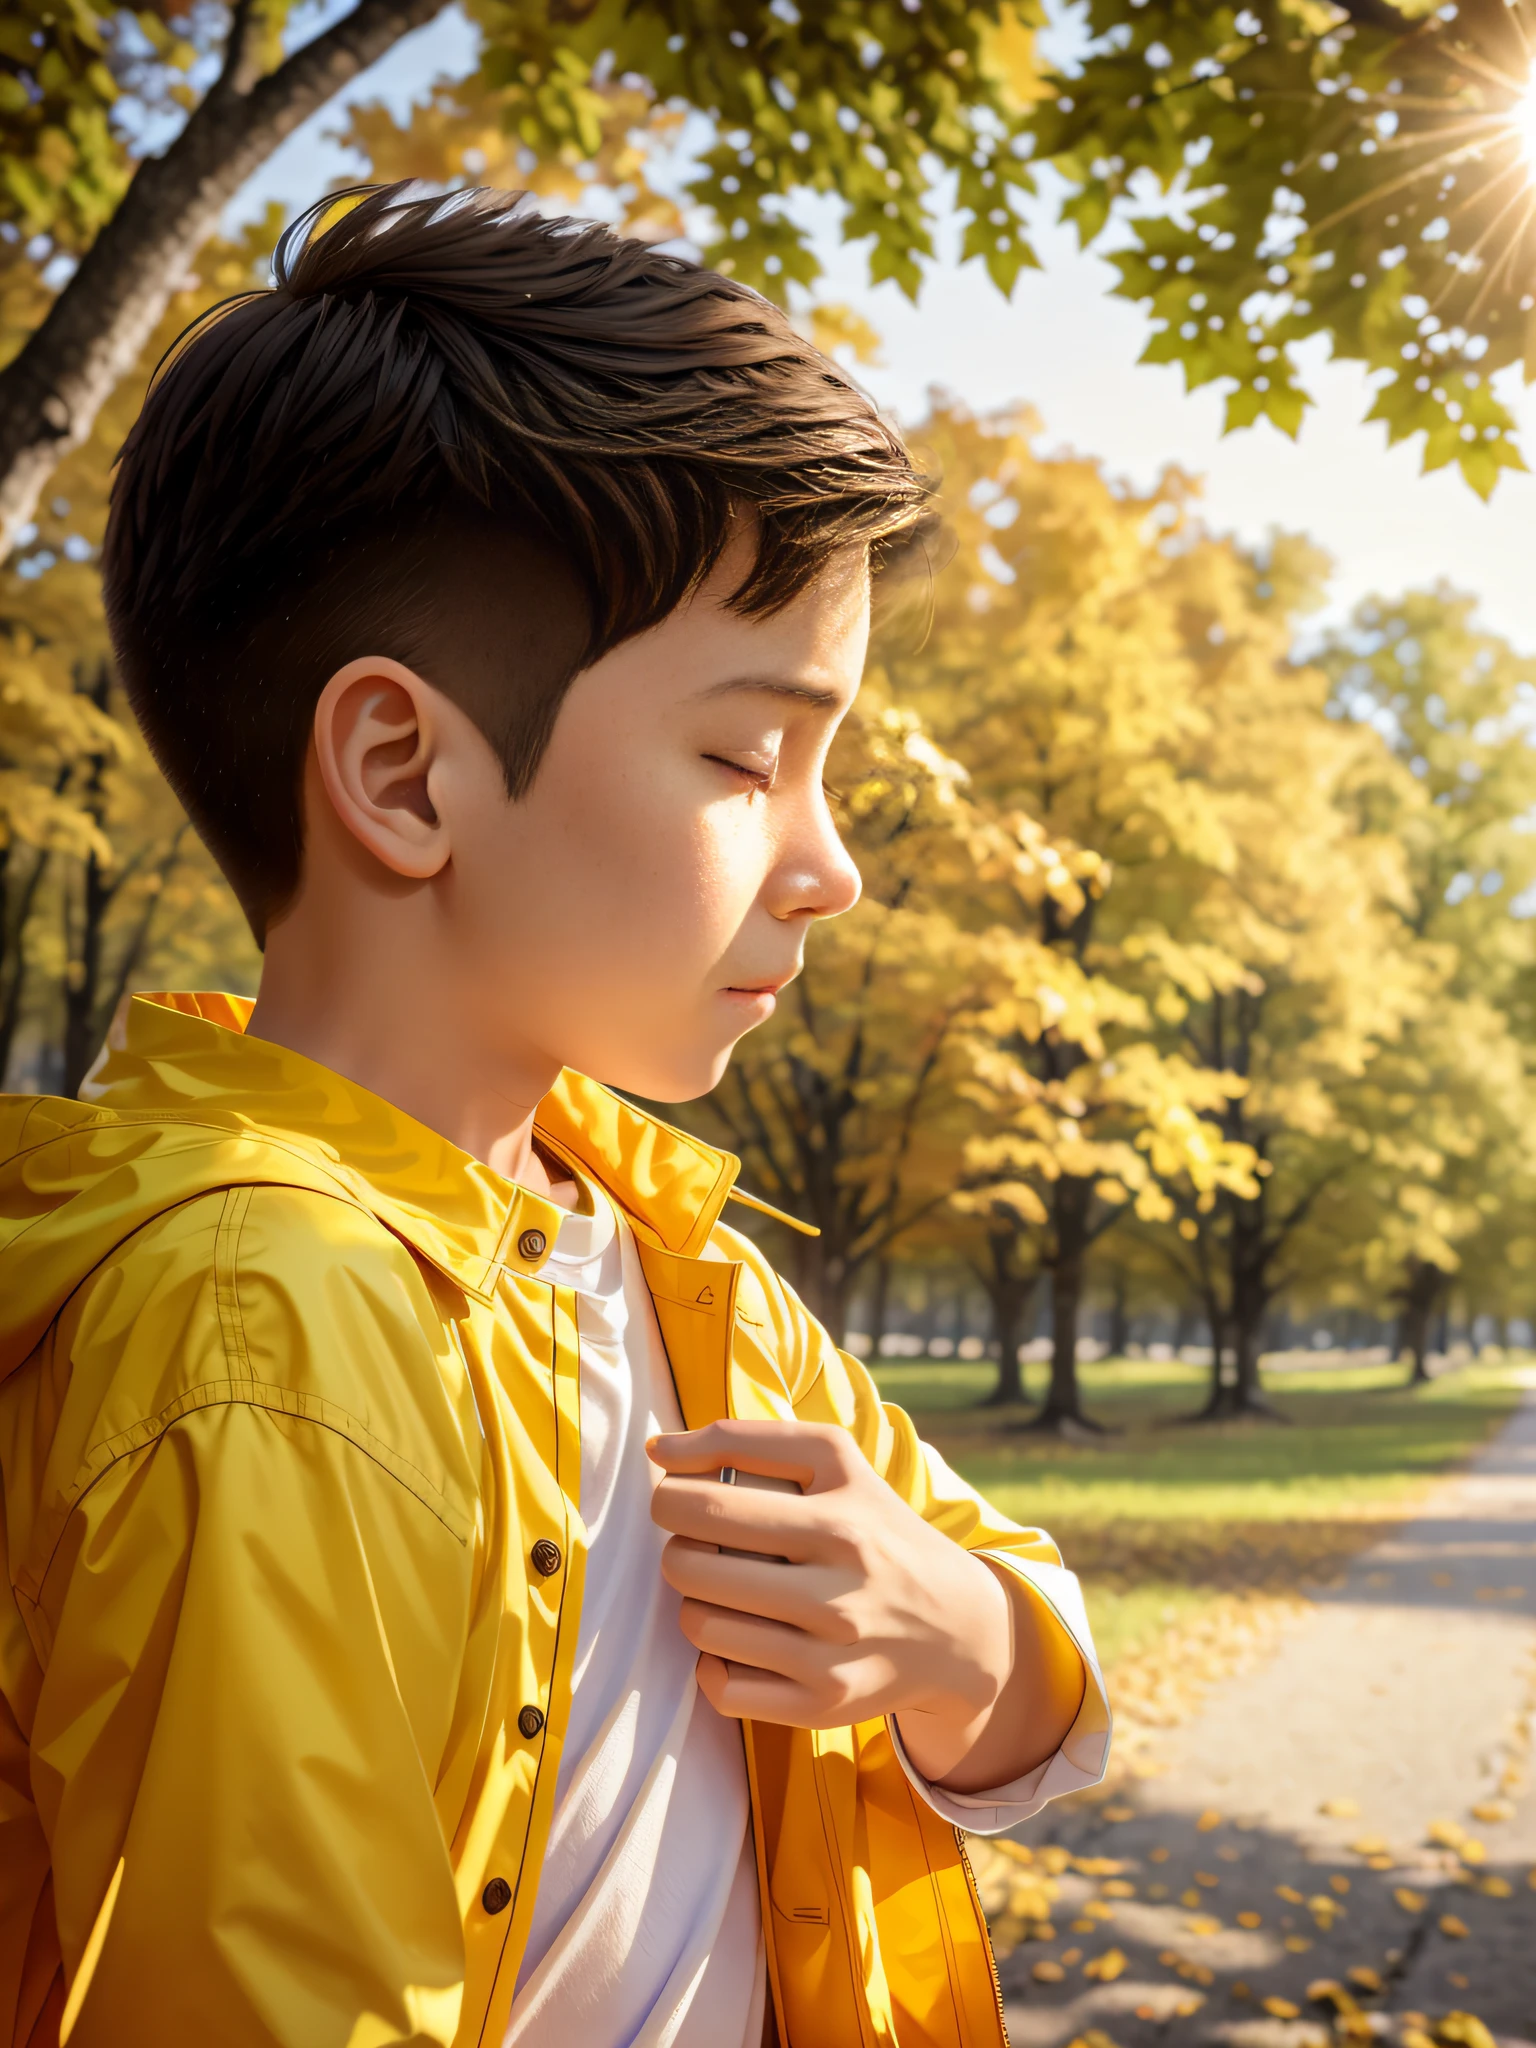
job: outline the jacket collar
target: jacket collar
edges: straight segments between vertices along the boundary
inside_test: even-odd
[[[212,1125],[262,1135],[305,1154],[427,1260],[478,1299],[488,1298],[500,1270],[529,1273],[541,1264],[564,1211],[497,1173],[368,1090],[286,1048],[244,1035],[252,1000],[220,994],[164,993],[132,997],[119,1012],[102,1055],[79,1093],[99,1109],[136,1119]],[[693,1258],[703,1250],[739,1169],[737,1160],[640,1111],[597,1083],[566,1069],[541,1105],[534,1124],[538,1135],[603,1186],[645,1241]]]

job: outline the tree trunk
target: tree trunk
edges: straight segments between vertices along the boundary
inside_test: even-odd
[[[222,73],[166,152],[141,162],[121,203],[23,348],[0,375],[0,559],[10,552],[57,463],[87,439],[103,404],[137,360],[229,200],[287,136],[408,33],[440,14],[446,0],[366,0],[264,77],[253,75],[248,56],[262,30],[261,10],[244,0],[233,9],[231,44]]]
[[[888,1317],[891,1264],[889,1259],[883,1258],[876,1262],[869,1314],[870,1363],[880,1358],[880,1346],[886,1331]]]
[[[1450,1276],[1432,1263],[1415,1259],[1410,1261],[1404,1284],[1400,1291],[1399,1352],[1406,1349],[1412,1361],[1408,1385],[1426,1384],[1430,1378],[1428,1363],[1430,1325],[1443,1290],[1448,1288]]]
[[[1130,1340],[1126,1282],[1123,1273],[1116,1272],[1111,1303],[1109,1337],[1109,1355],[1116,1358],[1123,1358],[1126,1354]]]
[[[1225,1413],[1228,1385],[1225,1369],[1227,1352],[1227,1321],[1219,1302],[1211,1296],[1204,1305],[1211,1350],[1210,1380],[1207,1400],[1197,1419],[1204,1419]]]
[[[1019,1353],[1025,1319],[1039,1280],[1038,1268],[1022,1273],[1017,1264],[1017,1232],[1010,1228],[988,1233],[988,1263],[979,1275],[991,1306],[994,1338],[999,1347],[999,1370],[997,1383],[985,1405],[1016,1406],[1026,1399]]]
[[[1059,1433],[1068,1426],[1098,1429],[1082,1411],[1077,1374],[1076,1349],[1081,1304],[1085,1285],[1088,1244],[1088,1213],[1092,1195],[1091,1182],[1064,1175],[1056,1184],[1053,1197],[1053,1256],[1050,1263],[1052,1321],[1052,1352],[1049,1381],[1043,1406],[1026,1426],[1035,1431]]]

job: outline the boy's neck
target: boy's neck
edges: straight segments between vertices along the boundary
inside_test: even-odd
[[[377,1000],[355,985],[347,995],[307,974],[299,978],[286,971],[289,963],[269,950],[247,1035],[281,1045],[361,1086],[512,1181],[569,1209],[577,1207],[578,1186],[534,1141],[534,1120],[539,1105],[559,1075],[559,1064],[536,1056],[498,1060],[492,1073],[455,1032],[451,1001],[419,991],[392,990],[392,1000]]]

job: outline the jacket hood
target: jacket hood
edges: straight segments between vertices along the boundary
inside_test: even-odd
[[[499,1272],[536,1269],[562,1213],[366,1090],[286,1048],[244,1036],[252,1003],[224,995],[159,994],[126,1001],[77,1102],[43,1096],[0,1096],[0,1379],[27,1359],[76,1287],[127,1238],[173,1206],[223,1187],[255,1183],[292,1185],[362,1206],[473,1299],[487,1300]],[[643,1237],[669,1251],[696,1256],[710,1235],[737,1173],[737,1160],[650,1117],[585,1077],[566,1071],[540,1107],[539,1136],[603,1185]]]

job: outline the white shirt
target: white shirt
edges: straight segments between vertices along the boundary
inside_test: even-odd
[[[716,1714],[695,1683],[696,1652],[681,1632],[679,1595],[660,1576],[665,1535],[650,1519],[650,1495],[661,1474],[644,1452],[648,1436],[684,1427],[650,1298],[630,1232],[601,1193],[582,1183],[582,1211],[565,1216],[540,1277],[576,1290],[580,1356],[581,1510],[588,1547],[569,1724],[557,1776],[555,1813],[503,2048],[760,2048],[767,1983],[745,1762],[739,1725]],[[1083,1709],[1060,1752],[1013,1785],[980,1795],[949,1795],[927,1784],[909,1762],[891,1722],[898,1755],[921,1796],[945,1818],[974,1832],[996,1832],[1025,1818],[1052,1796],[1096,1782],[1107,1750],[1108,1710],[1075,1578],[1058,1566],[1019,1567],[1054,1606],[1082,1651],[1090,1676]]]

